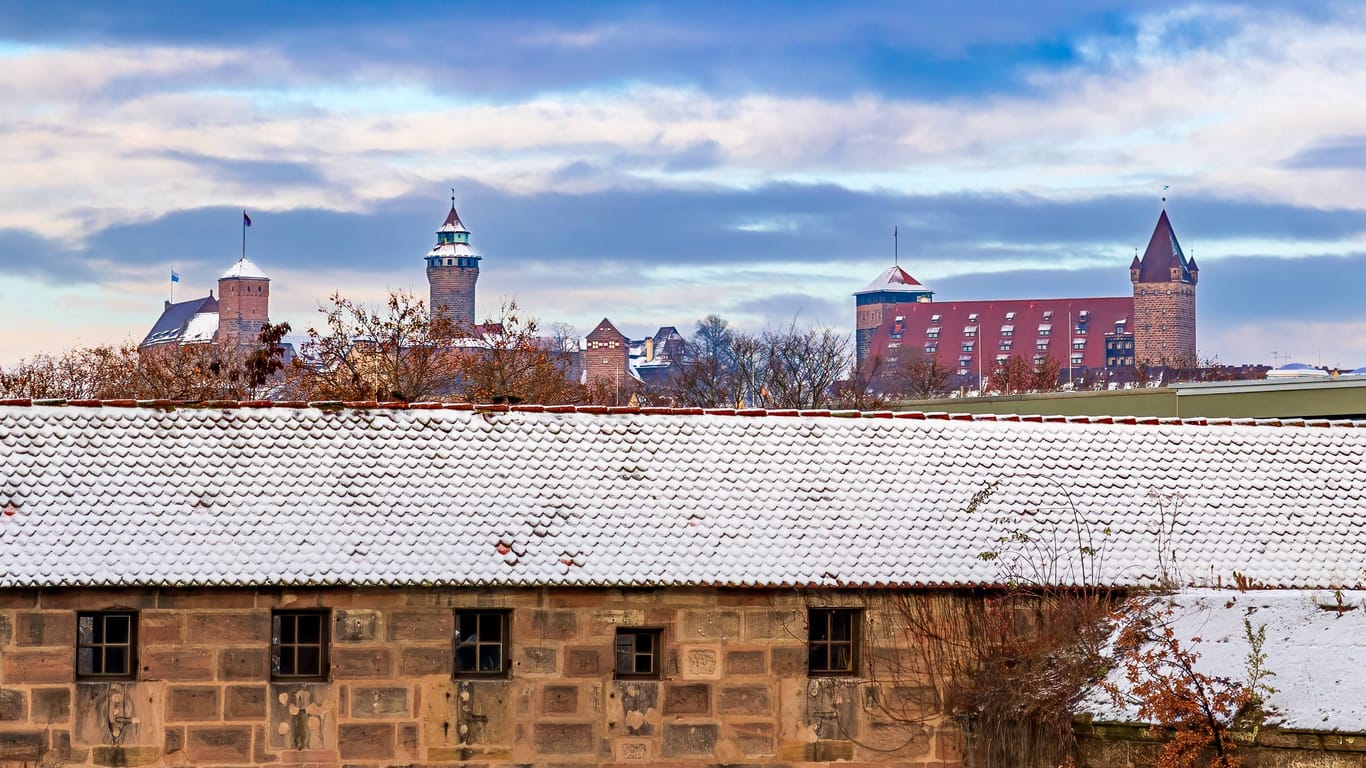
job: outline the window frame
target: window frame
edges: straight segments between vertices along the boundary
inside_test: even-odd
[[[508,676],[511,665],[510,661],[511,645],[510,639],[511,611],[504,609],[456,608],[454,612],[455,629],[453,637],[452,658],[452,669],[454,678],[465,678],[502,679]],[[461,668],[460,653],[462,647],[473,647],[475,651],[476,667],[480,658],[480,649],[489,646],[498,646],[500,658],[500,669],[493,671]],[[478,627],[482,627],[484,618],[497,618],[500,637],[497,641],[480,639]],[[461,616],[475,616],[477,626],[474,638],[470,641],[462,642],[461,635]]]
[[[77,611],[77,618],[75,644],[75,662],[74,667],[76,680],[84,682],[113,681],[133,681],[138,679],[139,664],[138,655],[138,642],[139,612],[135,610],[115,610]],[[92,642],[88,644],[81,641],[81,621],[86,618],[97,620],[107,619],[113,617],[125,617],[129,620],[127,643]],[[113,673],[105,672],[95,672],[83,669],[82,658],[82,649],[102,649],[103,666],[107,666],[107,649],[123,647],[126,651],[126,671]],[[107,627],[101,626],[101,634],[107,632]]]
[[[861,647],[863,634],[864,612],[863,608],[835,607],[810,607],[808,611],[807,656],[807,677],[850,677],[860,675],[862,659]],[[831,651],[836,647],[848,647],[849,662],[844,668],[835,668],[830,665]],[[849,617],[849,638],[836,638],[832,620],[837,616]],[[818,647],[824,648],[827,661],[825,667],[817,668],[813,666],[813,657]],[[818,639],[816,631],[818,618],[824,626],[825,639]]]
[[[269,677],[272,682],[325,682],[330,679],[331,609],[278,609],[271,612],[270,667]],[[298,641],[298,618],[317,617],[319,621],[319,640],[317,644]],[[298,674],[298,648],[318,647],[318,671],[305,674]],[[286,674],[281,672],[282,650],[292,648],[295,654],[294,663],[297,672]],[[294,633],[297,640],[287,644],[282,641],[282,619],[291,618],[295,621]]]
[[[662,678],[663,647],[663,629],[652,627],[618,627],[614,636],[613,653],[614,678],[626,680],[658,680]],[[623,639],[628,637],[635,638],[637,643],[633,643],[632,648],[628,653],[637,660],[640,656],[648,656],[651,660],[652,670],[648,672],[622,671]],[[650,637],[652,641],[652,650],[645,652],[641,652],[638,641],[642,637]]]

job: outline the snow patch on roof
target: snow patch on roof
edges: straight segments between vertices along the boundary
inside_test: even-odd
[[[204,312],[194,315],[186,326],[179,343],[185,344],[207,343],[213,340],[219,324],[219,314],[215,312]]]
[[[899,266],[892,266],[883,272],[864,289],[859,293],[879,291],[929,292],[926,287]]]
[[[258,279],[269,279],[267,275],[256,265],[251,261],[243,257],[221,275],[219,279],[231,279],[235,278]]]

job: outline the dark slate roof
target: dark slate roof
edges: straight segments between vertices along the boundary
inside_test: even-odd
[[[626,340],[626,336],[620,332],[608,318],[604,318],[585,338],[591,338],[607,336],[608,337],[622,340]]]
[[[210,295],[172,304],[168,302],[165,306],[163,312],[139,346],[146,346],[179,341],[191,319],[198,313],[218,312],[218,303],[211,293]]]
[[[1183,252],[1164,208],[1161,214],[1140,263],[1139,283],[1155,283],[1172,282],[1171,269],[1175,267],[1180,269],[1179,282],[1192,282],[1190,266]]]

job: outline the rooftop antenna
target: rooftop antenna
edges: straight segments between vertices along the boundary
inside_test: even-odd
[[[899,242],[898,227],[894,225],[894,265],[899,266]]]

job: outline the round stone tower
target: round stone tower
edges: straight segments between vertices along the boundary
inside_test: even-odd
[[[268,322],[268,310],[270,290],[270,280],[258,266],[244,257],[219,277],[218,283],[218,326],[214,339],[216,344],[227,345],[250,344],[258,338],[262,329]]]
[[[1188,259],[1182,251],[1164,207],[1142,259],[1136,256],[1131,264],[1130,271],[1134,300],[1134,348],[1136,361],[1150,365],[1189,366],[1198,364],[1196,340],[1196,287],[1199,277],[1199,269],[1193,258]]]
[[[469,329],[475,324],[475,292],[481,257],[476,254],[469,244],[469,232],[463,224],[455,208],[454,194],[452,194],[450,210],[441,228],[437,230],[437,243],[426,257],[426,271],[430,292],[430,311],[433,318],[444,317],[459,328]]]

